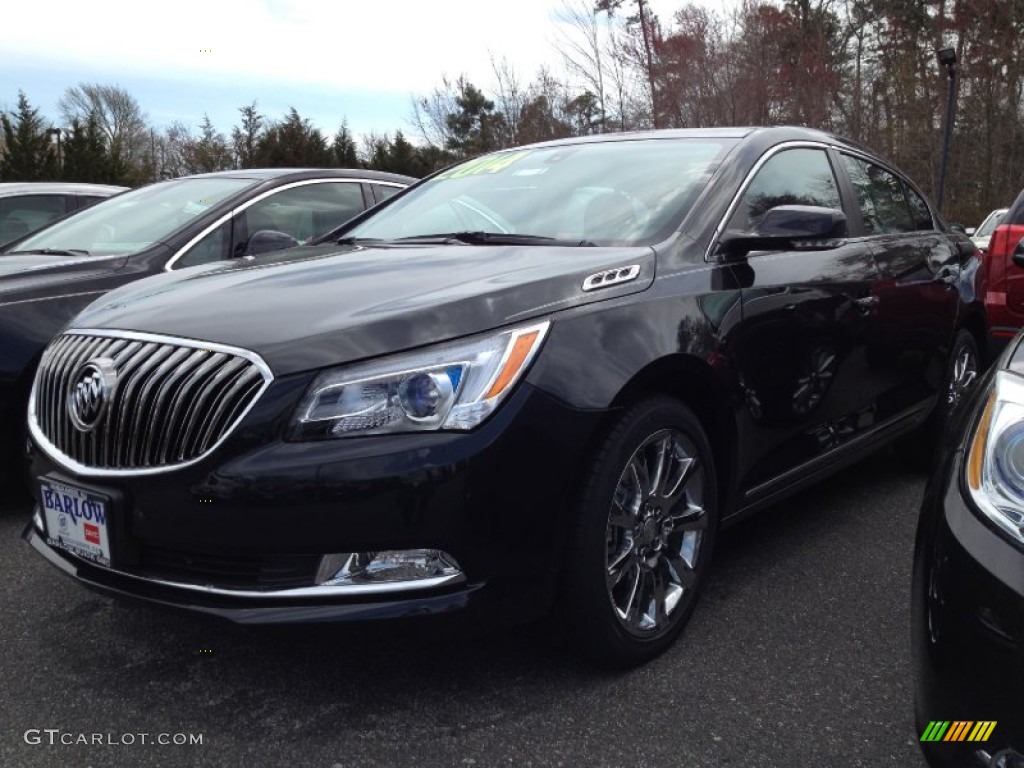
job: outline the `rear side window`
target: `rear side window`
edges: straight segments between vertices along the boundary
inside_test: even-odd
[[[44,226],[51,221],[67,213],[66,197],[62,195],[30,195],[0,198],[0,244],[16,239]]]
[[[835,176],[826,154],[823,150],[798,148],[782,151],[772,157],[761,167],[741,198],[740,203],[730,220],[728,228],[743,231],[756,231],[764,215],[769,209],[783,205],[808,205],[842,210],[841,199]]]
[[[927,204],[922,197],[915,192],[908,184],[904,183],[904,189],[910,209],[915,229],[920,230],[931,230],[935,229],[934,222],[931,212]]]
[[[915,231],[919,228],[915,223],[901,180],[892,174],[878,166],[855,157],[843,154],[842,161],[853,185],[861,210],[865,231],[871,235],[899,233]]]
[[[381,202],[396,194],[401,191],[403,187],[385,185],[381,184],[373,184],[372,188],[377,202]]]

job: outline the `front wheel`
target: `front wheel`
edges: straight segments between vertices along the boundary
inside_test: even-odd
[[[691,615],[710,560],[718,519],[715,469],[708,440],[697,418],[688,407],[669,397],[654,397],[626,409],[606,433],[594,455],[578,501],[576,525],[569,544],[561,602],[563,614],[583,652],[594,662],[615,666],[635,666],[656,657],[673,643]]]

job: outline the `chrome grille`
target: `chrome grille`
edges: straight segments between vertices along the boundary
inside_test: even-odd
[[[38,370],[31,399],[30,417],[33,434],[47,447],[81,469],[148,472],[179,466],[198,460],[223,441],[273,379],[269,369],[257,355],[244,350],[196,341],[127,332],[93,331],[70,331],[57,338],[45,351]],[[106,397],[105,411],[93,428],[86,431],[75,424],[69,412],[80,372],[87,363],[103,359],[111,361],[116,378]]]

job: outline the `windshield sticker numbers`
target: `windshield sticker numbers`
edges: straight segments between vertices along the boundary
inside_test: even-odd
[[[435,180],[463,178],[469,176],[499,173],[531,153],[526,151],[518,151],[493,154],[469,161],[436,175]]]

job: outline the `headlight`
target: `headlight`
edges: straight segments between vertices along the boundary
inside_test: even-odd
[[[967,463],[967,484],[973,500],[979,509],[996,524],[1018,540],[1024,542],[1024,379],[1014,374],[999,372],[971,440]]]
[[[503,400],[530,365],[546,336],[550,323],[545,322],[382,359],[325,371],[316,377],[297,408],[291,431],[292,439],[324,439],[401,432],[472,429],[485,420]]]

